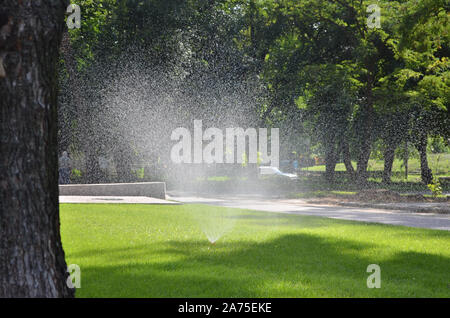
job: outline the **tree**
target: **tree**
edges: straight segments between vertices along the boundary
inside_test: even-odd
[[[314,98],[309,98],[309,111],[317,114],[314,133],[327,138],[318,138],[326,150],[327,174],[328,179],[332,180],[337,157],[342,151],[348,172],[353,176],[353,168],[351,164],[349,143],[347,139],[350,135],[347,130],[353,127],[358,160],[357,169],[358,176],[363,182],[367,176],[367,167],[372,144],[374,139],[373,129],[375,118],[373,90],[377,83],[377,61],[382,61],[383,57],[377,45],[379,41],[378,34],[365,28],[365,12],[366,2],[357,4],[345,0],[339,1],[321,1],[311,0],[299,2],[289,1],[279,10],[286,16],[286,20],[291,21],[284,26],[283,31],[267,55],[264,77],[269,83],[274,102],[265,110],[265,115],[278,110],[285,112],[289,109],[298,108],[296,101],[309,91]],[[314,76],[309,76],[312,67],[335,69],[346,76],[345,88],[342,95],[334,94],[317,98],[313,95],[322,93],[324,89],[311,92],[316,85]],[[330,75],[320,86],[327,87],[336,93],[339,81]],[[334,123],[335,117],[331,114],[340,114],[339,119]],[[349,116],[347,109],[353,109],[354,114]],[[348,125],[348,118],[352,117],[353,125]],[[329,132],[332,127],[333,133]]]
[[[308,90],[305,90],[304,96],[297,99],[297,106],[305,111],[304,120],[309,122],[312,128],[310,133],[316,136],[324,148],[326,170],[325,177],[330,182],[334,181],[335,168],[341,152],[343,152],[345,164],[350,175],[353,175],[353,168],[347,153],[348,149],[348,144],[346,132],[349,130],[350,122],[350,117],[353,111],[353,106],[355,102],[355,93],[356,89],[352,88],[348,76],[343,68],[327,65],[319,67],[314,66],[306,68],[302,76],[312,84]]]
[[[243,12],[225,1],[194,0],[182,1],[153,0],[149,1],[120,0],[122,1],[102,0],[96,1],[76,0],[83,9],[83,17],[80,29],[69,30],[63,52],[64,66],[61,70],[61,84],[63,92],[59,109],[61,150],[71,149],[86,164],[82,171],[83,181],[89,183],[101,182],[97,161],[99,156],[113,157],[118,182],[130,182],[134,177],[131,164],[160,158],[162,162],[170,162],[170,131],[194,118],[209,118],[208,125],[224,125],[230,116],[238,126],[237,120],[248,122],[257,116],[254,96],[260,93],[253,76],[255,67],[252,59],[247,59],[243,50],[235,43],[245,19]],[[234,106],[240,113],[240,117],[229,110]]]
[[[431,170],[428,165],[427,154],[427,141],[429,135],[449,136],[450,132],[448,123],[450,119],[450,62],[449,58],[450,48],[450,35],[448,31],[448,25],[450,21],[448,0],[425,0],[423,1],[411,1],[400,7],[403,17],[397,31],[400,39],[395,45],[397,55],[403,59],[405,66],[394,73],[396,86],[401,86],[410,100],[411,112],[414,122],[411,128],[411,138],[420,155],[422,181],[426,184],[430,184],[433,178]]]
[[[31,0],[7,0],[2,2],[0,13],[0,54],[4,69],[0,79],[0,106],[1,110],[0,127],[1,140],[0,145],[1,160],[0,169],[1,180],[0,241],[0,297],[71,297],[75,292],[66,285],[68,275],[61,242],[58,199],[57,138],[57,72],[58,52],[64,25],[64,18],[67,2],[60,0],[37,1]]]
[[[367,22],[367,10],[374,1],[327,0],[279,1],[271,6],[268,2],[261,2],[260,14],[267,16],[267,26],[284,21],[268,51],[263,69],[263,78],[267,83],[271,95],[269,105],[263,107],[264,116],[277,116],[281,113],[288,114],[298,109],[297,101],[309,91],[311,96],[306,96],[308,112],[316,114],[315,129],[311,137],[324,136],[328,139],[317,138],[322,147],[329,150],[324,156],[330,160],[326,173],[331,178],[337,151],[334,138],[338,130],[344,138],[341,146],[348,171],[352,172],[350,157],[357,159],[357,177],[362,184],[368,176],[368,163],[372,150],[372,145],[381,137],[385,144],[385,166],[384,181],[389,182],[396,145],[402,140],[411,139],[421,153],[422,175],[424,182],[428,182],[431,176],[426,159],[426,142],[428,134],[447,136],[449,130],[447,125],[450,75],[448,53],[448,1],[442,0],[407,1],[381,1],[377,3],[381,8],[381,28],[371,28]],[[347,75],[351,91],[357,88],[356,94],[345,94],[356,97],[352,102],[354,106],[349,125],[339,125],[340,117],[326,120],[326,112],[339,104],[339,97],[332,93],[320,98],[323,89],[311,92],[316,85],[314,76],[309,76],[311,67],[333,67],[342,69]],[[425,119],[420,121],[404,121],[404,114],[418,113],[416,117]],[[322,87],[333,87],[335,78],[331,77],[322,83]],[[403,130],[392,124],[400,117]],[[333,137],[325,135],[333,130]],[[349,131],[340,131],[339,127]],[[410,131],[413,136],[406,136]],[[438,117],[442,119],[431,120]]]

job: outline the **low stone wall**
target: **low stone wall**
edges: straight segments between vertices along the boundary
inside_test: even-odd
[[[85,196],[144,196],[162,199],[166,199],[166,188],[164,182],[142,182],[138,183],[120,183],[98,184],[79,184],[59,185],[59,195],[70,196],[70,195]]]

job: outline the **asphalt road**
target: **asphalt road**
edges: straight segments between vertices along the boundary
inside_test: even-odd
[[[414,213],[406,211],[377,209],[356,207],[346,207],[326,205],[319,205],[309,204],[301,200],[269,199],[262,197],[248,197],[226,196],[204,197],[172,193],[170,199],[185,203],[195,203],[255,210],[280,213],[287,213],[303,215],[319,216],[323,217],[356,221],[381,223],[385,224],[400,225],[412,227],[425,228],[450,231],[450,214],[422,213]]]

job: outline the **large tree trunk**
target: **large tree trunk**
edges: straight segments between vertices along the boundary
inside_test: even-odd
[[[0,77],[0,106],[1,110],[0,131],[1,140],[0,189],[1,196],[0,223],[0,297],[71,297],[75,292],[66,285],[68,275],[60,235],[60,227],[58,201],[57,110],[57,82],[58,49],[64,25],[65,1],[3,0],[0,9],[0,55],[5,71]]]

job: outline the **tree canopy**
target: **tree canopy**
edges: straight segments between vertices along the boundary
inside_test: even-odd
[[[140,74],[147,72],[148,78],[135,77],[140,88],[150,96],[157,85],[145,84],[159,74],[172,101],[159,102],[168,113],[177,114],[168,128],[192,118],[208,117],[213,124],[230,122],[229,110],[247,123],[283,127],[285,139],[291,142],[295,136],[308,137],[326,159],[328,179],[333,180],[334,167],[342,153],[344,162],[357,161],[356,177],[362,182],[367,178],[368,160],[375,145],[381,143],[388,159],[400,142],[410,142],[425,156],[427,137],[437,135],[449,139],[449,6],[446,0],[377,1],[375,8],[373,1],[333,0],[242,0],[194,1],[78,0],[83,12],[81,29],[70,30],[70,47],[63,58],[67,76],[63,78],[63,87],[75,86],[87,94],[82,99],[73,87],[61,109],[61,136],[67,136],[63,148],[71,145],[79,149],[97,149],[87,137],[84,142],[75,136],[85,136],[80,130],[107,137],[102,144],[123,144],[123,153],[136,153],[138,146],[117,139],[107,128],[92,124],[106,109],[99,91],[138,66]],[[155,103],[143,103],[139,111],[159,113]],[[425,165],[421,171],[424,182],[430,182],[431,173]],[[354,174],[352,165],[347,163],[348,173]],[[67,116],[77,107],[78,116]],[[389,181],[389,164],[384,178]],[[150,138],[164,140],[157,133]],[[184,102],[186,107],[178,107]]]

